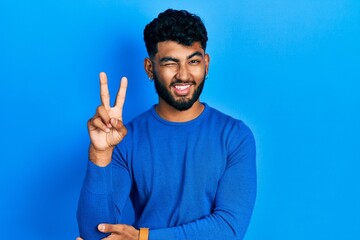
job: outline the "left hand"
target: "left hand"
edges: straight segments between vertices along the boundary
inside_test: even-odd
[[[107,237],[102,239],[105,240],[138,240],[139,236],[139,230],[138,230],[133,227],[129,225],[123,224],[99,224],[97,229],[101,232],[106,233],[112,233]],[[75,239],[78,240],[83,240],[83,239],[79,237]]]

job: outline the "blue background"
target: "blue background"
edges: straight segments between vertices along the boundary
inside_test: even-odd
[[[130,78],[125,110],[126,122],[158,101],[153,86],[148,80],[143,69],[143,60],[146,55],[142,34],[144,26],[166,8],[186,9],[202,17],[209,32],[208,52],[211,56],[210,72],[201,100],[247,123],[256,135],[258,151],[258,195],[253,217],[246,238],[247,240],[264,239],[360,239],[360,178],[358,173],[360,166],[360,0],[324,0],[204,1],[77,0],[71,1],[20,0],[16,1],[0,1],[0,119],[1,123],[0,144],[0,239],[74,239],[77,235],[76,210],[79,193],[86,168],[88,139],[86,123],[99,104],[98,72],[103,71],[108,73],[112,95],[116,93],[121,75]]]

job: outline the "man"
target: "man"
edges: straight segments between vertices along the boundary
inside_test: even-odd
[[[150,80],[153,80],[159,98],[158,103],[125,126],[122,122],[122,112],[128,79],[122,78],[115,106],[111,108],[105,72],[100,74],[100,88],[102,104],[97,109],[95,116],[88,121],[88,128],[91,141],[89,152],[90,159],[79,202],[78,215],[80,234],[85,240],[98,239],[109,236],[105,239],[144,239],[155,240],[198,239],[243,239],[251,217],[256,193],[255,145],[252,133],[244,123],[234,119],[212,108],[199,100],[208,73],[210,58],[206,52],[207,32],[200,18],[185,11],[178,11],[169,9],[162,13],[144,28],[144,38],[149,56],[144,62],[145,70]],[[124,206],[129,196],[135,212],[135,221],[132,226],[123,224]]]

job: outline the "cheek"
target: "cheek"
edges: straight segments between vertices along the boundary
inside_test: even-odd
[[[162,79],[162,80],[166,82],[169,81],[170,81],[176,76],[177,72],[175,69],[168,68],[158,72],[158,77]]]
[[[201,67],[194,69],[192,73],[192,75],[195,77],[193,78],[200,79],[202,80],[204,76],[205,72],[205,67]]]

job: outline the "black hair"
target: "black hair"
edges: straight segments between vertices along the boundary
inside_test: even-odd
[[[144,39],[146,47],[149,57],[153,57],[158,51],[157,47],[157,43],[165,41],[175,41],[180,44],[187,46],[191,46],[195,42],[200,42],[201,46],[205,51],[208,38],[206,29],[202,21],[199,17],[184,10],[177,10],[169,9],[157,15],[159,16],[148,24],[146,26],[144,30]]]

